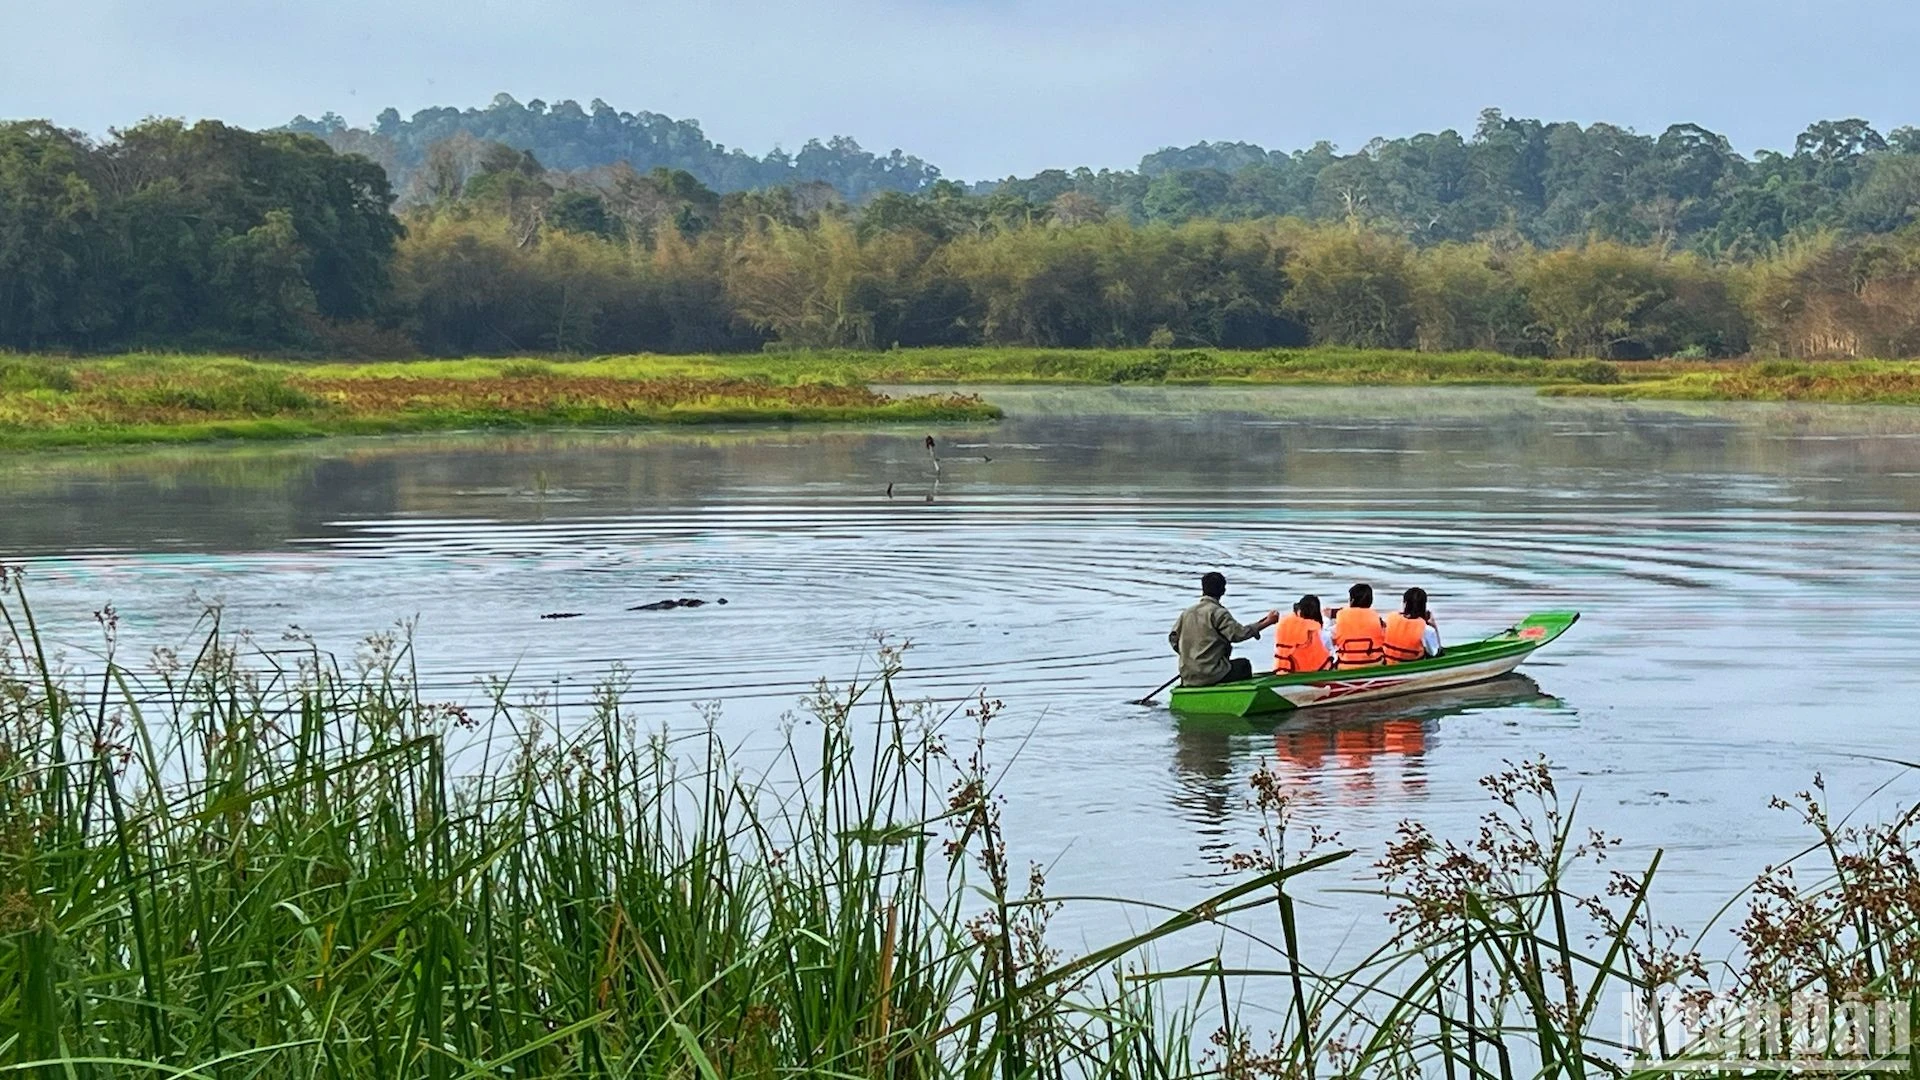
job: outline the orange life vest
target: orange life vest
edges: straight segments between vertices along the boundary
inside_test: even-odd
[[[1383,662],[1385,634],[1378,615],[1370,608],[1345,607],[1339,612],[1335,620],[1333,635],[1340,668],[1346,668],[1376,665]]]
[[[1286,673],[1319,671],[1330,666],[1331,656],[1322,639],[1322,623],[1307,619],[1297,614],[1289,614],[1281,620],[1276,630],[1275,673]]]
[[[1386,618],[1383,645],[1385,663],[1390,664],[1406,662],[1423,658],[1425,654],[1423,640],[1428,624],[1424,619],[1409,618],[1400,613],[1391,613]]]

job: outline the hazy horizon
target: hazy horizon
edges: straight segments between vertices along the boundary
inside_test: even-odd
[[[700,8],[563,0],[534,11],[498,0],[479,0],[453,17],[424,0],[344,0],[326,9],[287,9],[241,0],[10,0],[0,30],[29,60],[0,70],[0,117],[41,117],[95,134],[151,116],[213,117],[257,129],[332,111],[363,127],[383,108],[482,107],[503,90],[522,101],[601,98],[618,109],[698,120],[709,138],[756,154],[842,133],[877,152],[900,148],[961,179],[990,179],[1055,167],[1132,168],[1146,152],[1203,141],[1245,141],[1290,151],[1326,138],[1350,153],[1372,138],[1454,128],[1468,133],[1482,107],[1548,120],[1605,121],[1656,134],[1671,123],[1696,122],[1729,137],[1738,149],[1787,148],[1813,120],[1861,116],[1883,129],[1920,121],[1920,80],[1902,59],[1920,46],[1920,8],[1878,0],[1838,0],[1817,13],[1782,0],[1669,4],[1630,0],[1600,10],[1480,0],[1442,10],[1404,0],[1337,8],[1224,0],[1176,12],[1137,0],[1089,6],[1004,0],[831,0],[803,11],[749,0],[717,0]]]

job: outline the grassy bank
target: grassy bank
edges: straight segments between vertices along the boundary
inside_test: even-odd
[[[1622,365],[1622,381],[1614,385],[1565,385],[1545,387],[1542,392],[1564,396],[1600,396],[1624,399],[1719,401],[1794,401],[1818,403],[1920,405],[1920,362],[1904,361],[1805,362],[1771,360],[1754,362],[1718,364],[1704,370],[1682,371],[1655,378],[1644,377],[1636,365]]]
[[[1253,774],[1248,804],[1266,823],[1256,844],[1227,858],[1228,881],[1193,905],[1048,895],[1044,873],[1011,859],[986,738],[1001,707],[986,697],[947,712],[901,704],[892,691],[897,654],[883,653],[873,677],[817,695],[772,772],[744,773],[713,738],[649,736],[624,704],[618,672],[563,727],[550,708],[499,689],[489,707],[459,707],[419,697],[403,640],[373,638],[349,673],[317,650],[253,654],[211,620],[205,641],[143,672],[112,665],[115,614],[100,613],[108,666],[83,677],[48,663],[17,576],[0,600],[0,1071],[43,1077],[770,1077],[966,1078],[1367,1076],[1580,1077],[1613,1074],[1615,990],[1702,986],[1705,967],[1647,916],[1653,866],[1593,868],[1615,842],[1575,826],[1542,762],[1488,777],[1489,813],[1477,838],[1438,838],[1410,821],[1374,865],[1391,915],[1381,947],[1334,970],[1310,964],[1303,944],[1351,932],[1349,914],[1295,903],[1300,881],[1348,854],[1323,848],[1272,773]],[[1810,872],[1757,893],[1740,931],[1752,957],[1727,976],[1762,995],[1815,983],[1829,994],[1910,994],[1920,961],[1909,822],[1865,834],[1811,817],[1839,877],[1823,884]],[[1048,925],[1064,904],[1124,904],[1144,932],[1072,955],[1058,952]],[[1210,961],[1156,969],[1149,951],[1178,934],[1220,943]]]
[[[878,352],[808,351],[734,355],[641,355],[572,360],[474,359],[368,363],[261,362],[232,357],[135,354],[74,360],[0,355],[0,448],[99,445],[548,426],[837,421],[953,421],[992,419],[999,411],[971,395],[946,393],[892,397],[870,389],[873,384],[1151,384],[1464,385],[1604,382],[1618,378],[1611,366],[1593,361],[1547,361],[1478,353],[1437,354],[1341,349],[1255,352],[956,348]]]
[[[595,427],[646,424],[981,420],[998,416],[997,410],[970,395],[942,394],[890,397],[857,382],[775,381],[751,372],[697,374],[636,364],[564,364],[519,360],[409,365],[269,364],[233,358],[137,355],[80,361],[0,357],[0,447],[100,445],[549,426]]]
[[[1519,358],[1486,352],[1430,353],[1326,347],[1309,349],[1264,351],[1115,349],[936,348],[868,352],[821,350],[738,355],[608,357],[582,362],[583,368],[611,373],[640,371],[698,377],[761,377],[784,383],[1184,384],[1422,385],[1427,384],[1524,385],[1612,378],[1610,366],[1593,361]],[[459,371],[470,361],[449,363],[448,370]]]
[[[1332,348],[1261,351],[957,348],[874,352],[806,351],[732,355],[635,355],[572,360],[472,359],[369,363],[269,363],[226,357],[134,355],[76,360],[0,356],[0,447],[97,445],[493,428],[766,422],[983,420],[999,413],[973,395],[946,393],[888,396],[870,388],[877,384],[1317,385],[1361,386],[1506,385],[1541,387],[1542,393],[1646,399],[1920,403],[1920,362],[1651,361],[1547,360],[1476,352],[1440,353]]]
[[[568,363],[566,369],[610,378],[764,379],[779,385],[838,385],[942,383],[1001,384],[1416,386],[1535,386],[1548,395],[1684,400],[1792,400],[1834,403],[1920,404],[1920,361],[1653,360],[1623,361],[1524,358],[1486,352],[1431,353],[1326,347],[1252,352],[1206,350],[971,348],[899,350],[880,352],[804,351],[769,354],[605,357]],[[321,366],[344,377],[391,377],[411,373],[449,378],[480,377],[501,362],[460,360],[350,366]]]
[[[1206,350],[1068,350],[969,348],[904,350],[872,353],[819,351],[746,356],[618,357],[583,362],[590,370],[663,372],[698,377],[753,376],[782,382],[887,383],[1263,385],[1367,386],[1536,386],[1547,395],[1686,400],[1792,400],[1834,403],[1920,404],[1920,361],[1799,362],[1779,360],[1688,360],[1618,361],[1524,358],[1486,352],[1433,353],[1327,347],[1253,352]],[[453,362],[452,371],[471,362]]]
[[[1248,351],[1215,350],[978,348],[935,348],[876,351],[806,350],[733,355],[654,355],[603,357],[569,363],[569,368],[622,377],[760,378],[783,384],[878,384],[1127,385],[1503,385],[1576,384],[1617,379],[1614,366],[1600,361],[1521,358],[1486,352],[1424,353],[1409,351],[1321,347],[1312,349]],[[490,361],[457,360],[362,366],[351,370],[370,372],[434,371],[452,377],[483,370]],[[1662,372],[1682,370],[1683,364],[1660,365]]]

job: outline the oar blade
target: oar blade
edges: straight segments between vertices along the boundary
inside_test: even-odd
[[[1151,706],[1156,704],[1155,698],[1179,679],[1177,674],[1146,695],[1146,696],[1129,703],[1139,706]]]

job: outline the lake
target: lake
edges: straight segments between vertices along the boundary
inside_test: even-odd
[[[0,554],[28,568],[37,615],[73,666],[97,664],[96,611],[110,602],[120,614],[122,659],[188,641],[206,601],[269,649],[293,626],[346,657],[365,635],[417,617],[417,658],[429,698],[477,702],[481,676],[501,673],[577,712],[612,663],[630,669],[625,697],[646,724],[698,730],[701,702],[722,701],[721,733],[749,754],[778,740],[782,717],[820,676],[841,680],[870,665],[876,636],[909,641],[907,692],[953,702],[983,689],[1008,705],[994,738],[1017,853],[1048,865],[1053,890],[1187,901],[1226,879],[1217,858],[1253,840],[1247,777],[1271,761],[1296,792],[1296,822],[1328,829],[1364,855],[1325,875],[1316,926],[1367,940],[1378,906],[1344,896],[1404,817],[1463,838],[1489,804],[1476,780],[1508,761],[1546,754],[1584,821],[1624,837],[1629,863],[1665,848],[1658,914],[1697,927],[1764,867],[1800,849],[1808,835],[1767,802],[1823,775],[1834,811],[1875,813],[1914,792],[1901,766],[1920,738],[1920,410],[1542,400],[1524,389],[987,389],[1008,416],[998,425],[938,429],[814,428],[476,435],[9,457],[0,461]],[[1582,622],[1512,679],[1445,696],[1258,727],[1192,723],[1130,703],[1172,674],[1166,632],[1208,568],[1229,575],[1228,605],[1247,621],[1310,591],[1336,603],[1353,580],[1371,581],[1386,599],[1423,585],[1448,641],[1484,636],[1537,609],[1577,608]],[[1095,905],[1062,916],[1063,947],[1104,942],[1131,913]],[[629,610],[684,596],[702,606]],[[1242,652],[1269,663],[1271,635]]]

